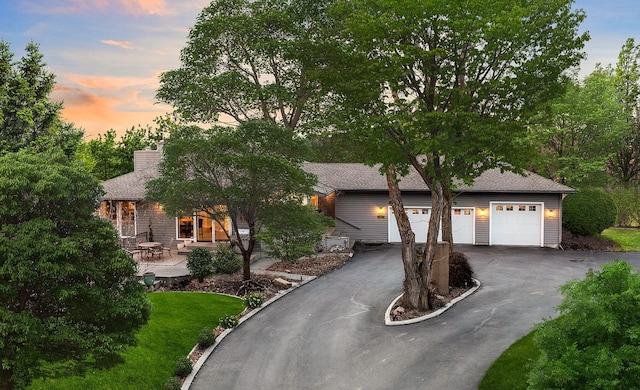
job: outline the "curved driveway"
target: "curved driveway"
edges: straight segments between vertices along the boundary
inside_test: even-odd
[[[483,284],[481,289],[437,318],[416,324],[401,326],[385,326],[383,316],[388,305],[401,291],[403,274],[399,246],[381,246],[373,250],[360,252],[345,266],[294,291],[264,309],[225,338],[203,366],[192,384],[191,389],[434,389],[475,389],[492,362],[515,341],[530,331],[533,324],[555,313],[554,308],[562,301],[556,287],[573,278],[582,278],[588,268],[599,269],[600,264],[621,258],[638,267],[640,263],[640,253],[599,253],[564,251],[540,248],[515,248],[458,246],[469,258],[477,277]]]

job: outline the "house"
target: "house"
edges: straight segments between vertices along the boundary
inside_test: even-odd
[[[458,244],[558,247],[562,240],[562,198],[576,190],[529,172],[525,176],[493,169],[485,172],[476,179],[472,185],[460,184],[453,193],[452,218],[454,242]],[[317,195],[312,199],[318,208],[335,219],[337,231],[353,240],[368,242],[400,242],[400,237],[393,211],[389,205],[386,178],[379,173],[379,169],[362,164],[306,163],[304,169],[318,177]],[[427,186],[414,169],[399,182],[405,208],[418,242],[426,242],[431,200]]]
[[[562,239],[562,198],[576,190],[529,172],[524,176],[495,169],[484,173],[470,186],[462,184],[455,189],[452,210],[452,222],[455,243],[481,245],[509,245],[558,247]],[[335,219],[337,231],[353,240],[374,243],[401,242],[394,215],[389,205],[386,181],[377,168],[354,163],[305,163],[304,169],[319,178],[314,194],[309,196],[309,201],[321,211]],[[143,150],[134,152],[134,171],[103,182],[105,192],[98,213],[112,222],[121,237],[134,237],[138,234],[153,232],[153,240],[168,243],[173,237],[178,242],[211,242],[226,241],[227,237],[219,224],[201,213],[176,217],[169,217],[160,205],[143,200],[147,181],[158,177],[158,165],[162,157],[162,145],[156,150]],[[430,210],[430,198],[428,189],[416,171],[412,171],[399,182],[405,208],[418,242],[425,242]],[[226,229],[230,221],[225,221]]]

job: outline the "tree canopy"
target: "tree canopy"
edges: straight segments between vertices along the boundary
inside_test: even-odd
[[[531,149],[526,147],[527,121],[542,103],[558,96],[563,90],[566,70],[577,65],[583,56],[582,47],[589,35],[576,31],[585,14],[571,9],[572,1],[564,0],[517,3],[510,1],[493,1],[490,7],[482,1],[466,1],[462,7],[459,3],[428,1],[353,0],[338,2],[332,12],[336,27],[329,40],[340,42],[323,63],[328,70],[323,80],[341,98],[342,118],[350,118],[350,123],[360,130],[360,138],[367,141],[371,163],[379,162],[405,172],[409,165],[417,170],[431,190],[432,208],[425,260],[414,258],[416,266],[422,270],[410,273],[424,281],[421,295],[427,291],[427,277],[433,257],[441,218],[450,214],[443,211],[456,178],[468,182],[489,168],[517,169],[523,167]],[[391,187],[391,198],[401,195]],[[398,179],[391,178],[390,185]]]
[[[27,147],[40,151],[52,146],[61,148],[69,156],[73,155],[82,140],[83,132],[75,128],[72,124],[63,122],[60,117],[62,103],[50,101],[50,95],[55,85],[55,76],[46,70],[42,55],[37,44],[31,42],[25,47],[26,55],[15,63],[8,43],[0,40],[0,153],[8,151],[14,152]]]
[[[201,211],[207,214],[225,229],[225,233],[241,251],[244,263],[243,274],[245,280],[250,279],[250,257],[255,244],[255,234],[259,232],[267,209],[273,205],[281,204],[294,197],[311,192],[315,179],[301,168],[302,160],[308,152],[307,144],[290,129],[267,121],[258,120],[242,123],[236,128],[215,126],[209,129],[204,129],[194,126],[182,127],[173,131],[163,147],[164,158],[160,166],[161,178],[149,182],[147,196],[151,200],[160,202],[170,215],[190,215],[195,211]],[[248,231],[248,242],[244,243],[240,238],[243,225]],[[226,217],[231,218],[232,228],[228,232],[225,222]]]
[[[151,310],[143,286],[136,280],[136,262],[119,248],[115,232],[110,223],[93,216],[100,189],[96,180],[92,178],[78,161],[71,162],[61,152],[34,154],[27,150],[8,152],[0,156],[0,358],[0,389],[23,388],[34,378],[49,375],[80,373],[88,367],[104,367],[117,361],[117,355],[124,347],[135,344],[135,334],[147,320]]]
[[[303,60],[309,47],[308,42],[325,27],[322,11],[325,1],[294,0],[290,1],[251,0],[219,0],[213,2],[201,12],[194,27],[190,31],[188,43],[181,53],[182,66],[178,69],[163,73],[160,79],[161,86],[157,94],[159,100],[172,105],[188,122],[213,123],[225,115],[240,123],[255,119],[280,122],[286,127],[295,128],[300,124],[304,113],[307,120],[321,100],[317,83],[313,82]]]

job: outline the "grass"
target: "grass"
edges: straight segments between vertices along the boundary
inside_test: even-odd
[[[623,251],[640,251],[640,229],[630,229],[610,228],[602,232],[602,236],[609,239],[614,241],[619,244]]]
[[[63,389],[67,390],[104,389],[161,389],[166,381],[174,375],[175,365],[179,357],[186,356],[197,342],[199,332],[205,327],[216,327],[219,318],[226,314],[238,314],[244,309],[241,299],[223,295],[204,293],[165,292],[148,294],[154,308],[148,324],[143,327],[138,335],[138,345],[127,349],[123,355],[125,363],[106,370],[87,373],[85,377],[73,377],[44,380],[38,380],[29,389]]]
[[[533,331],[510,346],[491,366],[480,383],[478,389],[481,390],[518,390],[527,388],[527,377],[531,368],[533,363],[539,358],[540,352],[533,343]]]

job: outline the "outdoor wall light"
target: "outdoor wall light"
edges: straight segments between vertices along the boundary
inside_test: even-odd
[[[478,209],[479,213],[480,214],[478,215],[483,217],[487,215],[488,211],[488,209],[486,208],[480,208]]]
[[[553,217],[555,214],[555,210],[553,209],[549,209],[547,210],[547,214],[549,217]]]
[[[381,206],[377,208],[377,217],[380,218],[384,218],[385,216],[385,208]]]

